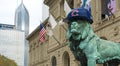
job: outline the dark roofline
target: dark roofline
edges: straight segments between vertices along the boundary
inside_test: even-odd
[[[0,25],[7,25],[14,26],[16,25],[8,24],[4,24],[0,23]]]

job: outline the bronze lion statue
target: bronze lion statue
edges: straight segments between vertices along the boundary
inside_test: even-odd
[[[73,53],[76,59],[80,61],[82,66],[96,66],[96,63],[98,63],[102,64],[108,62],[114,61],[118,62],[120,59],[120,44],[118,43],[113,42],[105,40],[102,39],[97,36],[93,31],[91,26],[92,20],[89,19],[92,17],[87,17],[91,14],[87,13],[88,11],[82,8],[78,8],[80,9],[75,9],[71,11],[68,15],[68,21],[69,19],[68,25],[67,38],[69,41],[68,45]],[[118,66],[118,64],[116,65],[112,65],[114,66]],[[85,13],[85,17],[83,14],[83,13]],[[82,14],[82,17],[81,15]]]

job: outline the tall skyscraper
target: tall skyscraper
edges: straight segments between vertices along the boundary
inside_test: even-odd
[[[26,37],[29,33],[29,14],[23,3],[23,0],[16,10],[15,15],[15,27],[16,29],[25,31]]]
[[[23,0],[21,2],[21,3],[16,10],[15,15],[15,27],[17,30],[21,30],[25,32],[25,38],[28,36],[29,32],[29,14],[23,3]],[[24,66],[28,66],[28,53],[29,47],[28,46],[28,42],[29,41],[25,40],[25,45],[24,58]]]

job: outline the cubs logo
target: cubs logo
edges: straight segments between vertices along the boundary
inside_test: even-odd
[[[73,10],[71,14],[71,16],[79,16],[78,12],[80,11],[77,10]]]

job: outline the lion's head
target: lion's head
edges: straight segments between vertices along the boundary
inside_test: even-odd
[[[78,21],[73,21],[68,24],[69,26],[67,34],[67,38],[70,39],[76,40],[85,39],[88,35],[90,28],[90,24],[86,21],[80,20],[76,20]]]

